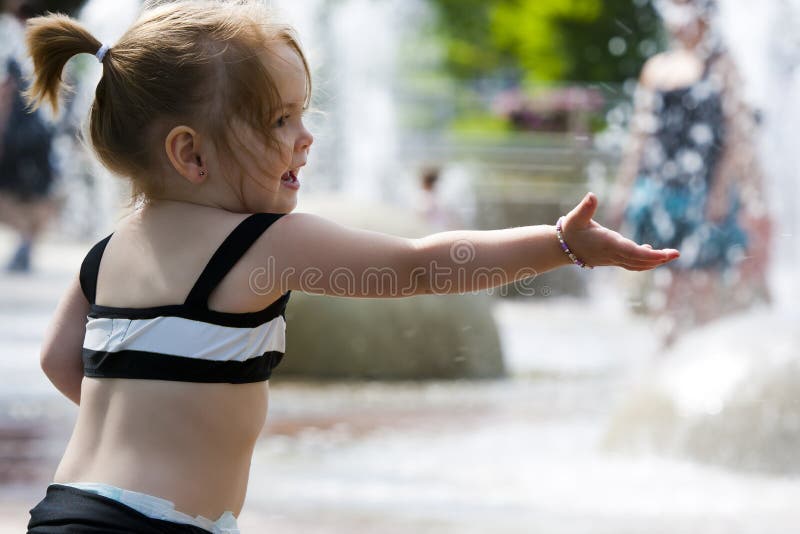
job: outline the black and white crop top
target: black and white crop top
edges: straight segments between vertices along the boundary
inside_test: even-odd
[[[91,306],[88,318],[82,353],[84,375],[88,377],[149,379],[191,382],[249,383],[267,380],[284,355],[285,347],[285,308],[290,295],[289,290],[263,310],[241,313],[220,312],[208,309],[208,299],[213,290],[262,233],[284,214],[256,213],[244,219],[226,238],[211,257],[183,304],[165,305],[146,308],[126,308],[97,305],[95,300],[98,272],[103,252],[113,233],[94,245],[82,262],[79,279],[82,290]]]

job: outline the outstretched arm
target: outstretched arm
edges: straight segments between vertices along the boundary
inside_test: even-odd
[[[533,276],[570,263],[559,244],[554,226],[540,225],[485,231],[452,231],[436,233],[419,239],[409,239],[370,231],[348,228],[312,214],[292,213],[279,219],[257,244],[267,267],[261,280],[279,285],[282,291],[293,290],[325,295],[370,298],[387,298],[436,293],[459,293],[483,290]],[[647,245],[638,245],[592,220],[598,204],[597,198],[590,192],[565,218],[563,234],[573,252],[591,266],[617,266],[632,270],[652,269],[678,257],[676,250],[654,250]]]

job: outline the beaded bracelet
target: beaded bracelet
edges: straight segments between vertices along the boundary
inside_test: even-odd
[[[565,216],[561,216],[558,220],[556,224],[556,230],[558,239],[560,243],[561,248],[564,252],[571,260],[575,264],[582,268],[589,269],[593,268],[575,256],[569,248],[565,241],[563,237],[562,230],[562,222]]]

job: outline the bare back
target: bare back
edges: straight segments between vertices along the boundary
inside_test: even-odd
[[[268,382],[236,383],[207,383],[121,378],[83,378],[79,417],[64,456],[54,476],[54,482],[102,482],[172,500],[179,511],[214,519],[228,509],[238,516],[245,497],[252,451],[265,420],[268,401]],[[246,216],[200,206],[176,205],[132,213],[119,224],[106,247],[98,270],[95,303],[103,307],[142,308],[182,303],[216,248]],[[263,261],[254,248],[245,253],[210,294],[207,308],[221,312],[238,313],[258,311],[281,295],[260,295],[249,290],[248,277]]]

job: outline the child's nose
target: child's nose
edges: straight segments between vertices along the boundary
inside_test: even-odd
[[[298,146],[301,150],[305,150],[309,149],[314,140],[313,135],[308,130],[304,128],[301,133],[300,137],[298,140]]]

